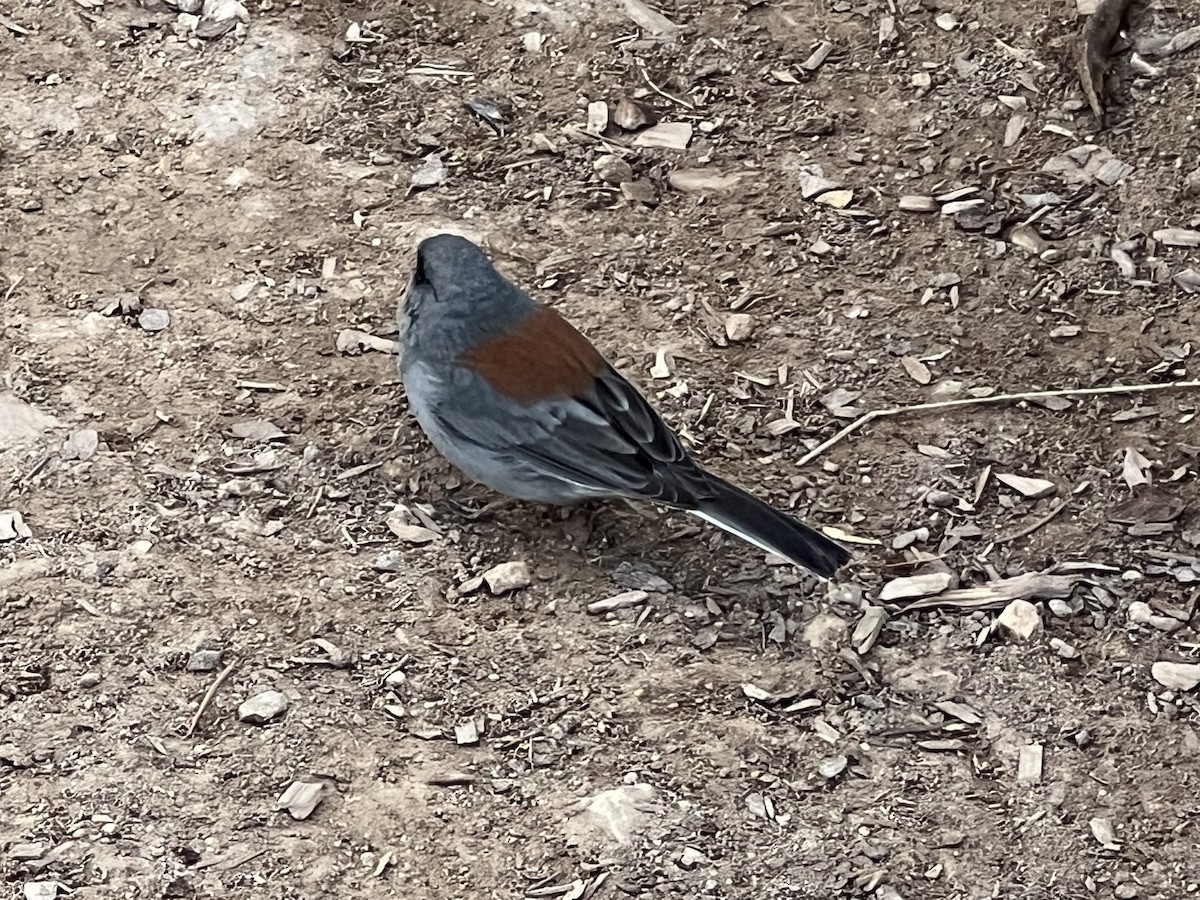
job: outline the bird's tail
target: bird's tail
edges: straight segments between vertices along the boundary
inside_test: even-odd
[[[777,510],[743,490],[709,473],[713,496],[701,501],[689,512],[767,551],[783,557],[824,577],[831,577],[852,555],[844,548],[791,516]]]

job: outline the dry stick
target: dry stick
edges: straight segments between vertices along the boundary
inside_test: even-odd
[[[1012,533],[999,536],[993,540],[993,544],[1000,544],[1028,536],[1048,523],[1068,506],[1069,500],[1063,500],[1054,506],[1048,513],[1034,521],[1030,524]]]
[[[639,60],[637,66],[642,77],[651,90],[666,99],[689,110],[694,110],[696,105],[680,97],[672,95],[661,88],[651,79],[645,66]]]
[[[197,710],[190,722],[185,737],[190,738],[194,733],[200,719],[212,702],[220,687],[236,667],[236,660],[219,673],[215,680],[205,693]]]
[[[7,304],[8,301],[17,288],[24,280],[24,276],[20,275],[11,284],[6,291],[3,299],[3,303]]]
[[[985,397],[933,402],[870,411],[857,419],[800,458],[798,465],[805,465],[845,438],[875,419],[889,417],[907,413],[1014,401],[1033,400],[1054,397],[1088,396],[1110,394],[1136,394],[1162,390],[1186,390],[1200,388],[1200,381],[1189,381],[1153,384],[1120,385],[1098,388],[1067,389],[994,395]]]

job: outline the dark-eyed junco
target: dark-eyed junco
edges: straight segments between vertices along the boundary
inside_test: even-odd
[[[828,578],[851,556],[842,546],[699,466],[641,394],[604,360],[592,344],[554,310],[536,302],[498,273],[478,246],[458,235],[439,234],[420,242],[411,283],[400,309],[401,371],[410,406],[426,435],[448,460],[473,479],[514,498],[553,504],[568,504],[594,497],[644,499],[686,511]]]

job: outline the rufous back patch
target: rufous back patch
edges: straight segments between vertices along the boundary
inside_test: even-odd
[[[498,392],[518,402],[529,403],[549,398],[581,395],[591,387],[594,379],[606,366],[604,359],[583,335],[551,308],[543,306],[527,318],[514,330],[483,342],[462,354],[459,361],[480,375]]]

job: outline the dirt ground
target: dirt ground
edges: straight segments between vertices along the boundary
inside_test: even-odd
[[[1085,104],[1071,49],[1081,21],[1068,3],[677,2],[656,12],[632,1],[251,2],[245,24],[214,38],[191,37],[173,9],[97,1],[22,0],[0,7],[0,510],[0,729],[0,868],[9,897],[146,898],[1181,898],[1200,893],[1200,697],[1151,677],[1152,664],[1198,662],[1200,392],[1181,389],[939,408],[875,421],[801,465],[800,458],[861,411],[998,393],[1195,380],[1200,294],[1186,290],[1200,252],[1155,232],[1200,228],[1199,51],[1154,56],[1153,43],[1196,23],[1194,4],[1151,3],[1115,51],[1103,128]],[[682,516],[609,505],[568,512],[518,505],[475,515],[492,496],[460,479],[425,443],[408,413],[388,344],[337,338],[346,328],[389,340],[417,237],[447,226],[483,240],[503,270],[573,320],[642,388],[712,468],[854,541],[856,561],[829,587]],[[920,573],[971,588],[1035,572],[1058,585],[1074,571],[1074,589],[1034,597],[1041,627],[1025,642],[995,621],[1004,601],[906,612],[893,600],[876,642],[863,633],[891,579]],[[588,103],[628,98],[693,129],[685,150],[662,147],[617,123],[589,134]],[[530,584],[497,596],[471,579],[513,560],[528,564]],[[1053,495],[1029,500],[996,478],[1010,473],[1054,482]],[[612,613],[588,614],[588,603],[644,589]],[[727,315],[752,316],[748,339],[726,340]]]

